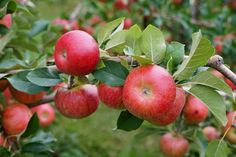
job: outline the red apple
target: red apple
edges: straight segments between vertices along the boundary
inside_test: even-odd
[[[189,143],[188,142],[183,136],[176,133],[167,133],[161,137],[160,140],[160,148],[163,153],[164,154],[169,157],[183,157],[187,152],[189,147]]]
[[[26,105],[20,104],[12,104],[14,105],[7,106],[4,111],[2,117],[2,125],[5,131],[8,135],[17,135],[23,132],[27,127],[29,121],[32,115],[31,111],[30,110]]]
[[[34,114],[36,112],[39,118],[39,119],[41,126],[45,126],[44,127],[51,125],[52,121],[53,122],[55,118],[55,112],[53,107],[49,104],[44,104],[31,108],[31,110]]]
[[[70,26],[70,30],[78,30],[79,29],[79,25],[77,21],[75,20],[71,20],[73,21],[69,21]]]
[[[119,109],[125,108],[124,107],[122,99],[122,88],[124,87],[112,87],[103,83],[102,83],[100,84],[99,84],[98,88],[98,92],[100,100],[107,106],[112,108]]]
[[[53,91],[56,91],[62,87],[66,87],[65,88],[69,86],[64,82],[60,82],[62,83],[59,83],[53,87],[52,86]]]
[[[163,68],[157,65],[147,65],[145,66],[141,66],[134,69],[130,72],[125,81],[123,89],[123,101],[125,106],[129,112],[138,117],[144,119],[155,119],[163,115],[172,108],[173,101],[175,100],[176,92],[176,88],[175,83],[171,75]]]
[[[86,117],[90,115],[94,112],[95,112],[99,104],[99,100],[97,88],[95,85],[86,84],[78,87],[73,88],[69,90],[65,88],[62,88],[58,90],[55,96],[55,104],[60,113],[67,117],[72,118],[81,118]]]
[[[230,86],[232,90],[236,90],[236,86],[233,82],[228,79],[225,79],[225,81],[228,85],[229,86]]]
[[[84,31],[91,35],[95,34],[94,33],[94,29],[90,26],[84,26],[86,27],[81,27],[80,30]]]
[[[16,90],[13,86],[9,86],[10,91],[12,96],[19,102],[25,104],[31,104],[37,102],[42,99],[45,94],[45,92],[40,92],[36,94],[30,94],[20,91]]]
[[[185,93],[183,89],[179,88],[177,88],[176,93],[175,101],[173,103],[171,108],[161,116],[155,119],[149,121],[152,122],[154,124],[158,125],[162,125],[162,126],[170,124],[174,122],[178,117],[180,115],[185,103]]]
[[[124,21],[124,29],[129,29],[132,25],[132,20],[130,18],[126,18]]]
[[[101,20],[100,16],[96,15],[92,16],[92,17],[89,21],[89,22],[91,25],[95,25],[101,22]]]
[[[67,33],[65,32],[69,31],[70,27],[70,24],[68,20],[59,18],[56,18],[56,19],[52,21],[52,25],[57,26],[61,26],[62,28],[61,32],[62,30],[62,33]]]
[[[220,78],[224,78],[224,75],[218,71],[216,70],[212,70],[211,73],[217,77]]]
[[[232,0],[228,2],[228,4],[229,8],[234,9],[236,9],[236,0]]]
[[[7,87],[9,84],[7,80],[5,79],[1,79],[0,82],[0,91],[4,91]]]
[[[116,0],[114,4],[114,8],[116,8],[118,10],[122,10],[127,9],[128,3],[128,1],[126,0]]]
[[[207,118],[208,114],[208,109],[206,105],[201,101],[197,98],[191,95],[189,95],[187,100],[183,111],[185,119],[188,124],[197,124],[203,121]]]
[[[55,63],[58,69],[63,72],[70,75],[80,76],[85,75],[90,73],[95,69],[97,64],[99,60],[99,48],[97,43],[93,38],[92,36],[87,33],[83,31],[75,30],[77,31],[71,31],[67,33],[66,33],[59,38],[56,44],[54,54]]]
[[[10,28],[12,24],[12,15],[10,14],[5,15],[0,21],[0,24],[6,26],[4,27]]]
[[[0,146],[3,146],[4,144],[5,139],[2,133],[0,135]]]
[[[236,132],[235,134],[236,129],[231,126],[234,124],[236,124],[236,120],[235,116],[236,114],[234,112],[230,112],[227,114],[227,118],[228,120],[226,125],[223,129],[223,133],[225,133],[228,129],[228,131],[225,137],[226,137],[226,138],[230,143],[235,144],[236,144]]]
[[[178,5],[182,4],[183,0],[172,0],[172,2],[174,5]]]
[[[214,40],[215,43],[222,42],[222,36],[218,35],[220,36],[215,36],[213,40]]]
[[[208,126],[204,128],[203,131],[203,132],[205,136],[209,142],[211,141],[219,138],[219,134],[216,129],[217,128],[215,128],[211,126]]]
[[[221,53],[223,49],[223,45],[221,44],[216,44],[215,47],[215,51],[218,55],[219,54]]]

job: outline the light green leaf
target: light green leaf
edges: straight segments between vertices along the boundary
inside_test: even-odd
[[[179,64],[183,61],[185,52],[185,48],[184,50],[185,45],[178,42],[171,42],[171,43],[167,45],[166,57],[165,58],[166,61],[170,60],[171,56],[173,58],[173,62],[175,65]]]
[[[9,32],[9,33],[0,38],[0,54],[8,42],[12,39],[13,35],[13,32]]]
[[[135,56],[131,56],[135,59],[134,60],[138,61],[141,65],[145,65],[152,64],[152,61],[149,59],[144,57],[133,55]]]
[[[168,60],[167,65],[167,69],[170,74],[172,74],[174,66],[172,65],[174,65],[173,62],[174,62],[172,57]]]
[[[106,50],[114,52],[123,52],[123,50],[125,47],[126,38],[127,30],[124,30],[120,31],[113,35],[107,43],[105,49]]]
[[[208,71],[205,71],[201,72],[192,78],[191,82],[188,83],[193,84],[198,84],[210,87],[224,92],[233,98],[234,97],[233,94],[232,89],[221,79],[217,77]]]
[[[215,140],[209,143],[207,148],[206,151],[206,157],[227,157],[230,151],[228,147],[226,142],[222,140]]]
[[[175,79],[177,79],[180,81],[189,78],[195,72],[198,67],[203,66],[206,64],[209,59],[214,53],[214,48],[209,40],[203,37],[202,36],[200,31],[196,33],[195,33],[192,35],[193,41],[190,53],[188,58],[183,61],[179,68],[174,74]]]
[[[102,43],[108,39],[109,39],[109,38],[111,34],[114,30],[114,29],[120,25],[125,18],[122,17],[108,23],[99,30],[98,32],[97,39],[100,47],[102,44]]]
[[[226,111],[226,107],[223,99],[221,95],[213,89],[212,88],[200,85],[194,85],[189,91],[191,94],[199,99],[204,103],[205,103],[210,111],[221,124],[225,126],[227,122]]]
[[[162,62],[165,56],[166,46],[164,36],[162,32],[157,28],[155,26],[149,25],[148,26],[143,32],[139,43],[141,51],[145,54],[147,58],[150,58],[153,62],[157,64]]]

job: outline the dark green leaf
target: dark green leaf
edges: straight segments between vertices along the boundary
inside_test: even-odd
[[[53,152],[49,146],[44,144],[40,142],[32,142],[28,143],[24,145],[23,146],[21,152],[24,153],[37,154],[45,152]]]
[[[9,150],[3,147],[0,147],[0,156],[3,157],[10,157],[11,155],[12,154],[8,151]]]
[[[33,26],[31,30],[29,32],[29,36],[32,37],[36,36],[37,35],[43,31],[44,31],[48,28],[49,22],[44,20],[38,20],[40,21],[36,21]]]
[[[34,113],[29,122],[27,128],[23,134],[22,137],[28,137],[34,134],[38,131],[39,127],[39,119],[37,115],[37,113]]]

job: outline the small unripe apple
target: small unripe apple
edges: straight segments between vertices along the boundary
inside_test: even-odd
[[[204,128],[203,131],[203,132],[205,136],[209,142],[211,141],[219,138],[219,134],[216,129],[217,128],[215,128],[211,126],[208,126]]]
[[[9,84],[7,80],[5,79],[1,79],[0,82],[0,91],[4,91],[7,87]]]
[[[118,10],[122,10],[127,9],[128,3],[128,1],[126,0],[116,0],[114,4],[114,8],[116,8]]]
[[[160,148],[163,153],[164,154],[169,157],[183,157],[187,152],[189,147],[189,143],[182,135],[175,133],[167,133],[161,137],[160,140]]]
[[[122,97],[122,88],[124,87],[112,87],[103,83],[99,84],[98,88],[98,92],[100,100],[107,106],[111,108],[120,109],[124,108]]]
[[[138,117],[144,119],[155,119],[165,114],[169,110],[170,110],[175,99],[176,93],[176,88],[175,83],[172,77],[168,72],[168,71],[161,67],[157,65],[148,65],[144,66],[141,66],[134,69],[130,72],[125,81],[123,89],[123,101],[126,108],[129,112]]]
[[[8,135],[17,135],[23,132],[27,127],[29,121],[32,115],[31,111],[26,105],[20,104],[12,104],[14,105],[10,105],[5,108],[2,117],[2,125],[5,131]]]
[[[172,0],[172,3],[175,5],[179,5],[183,3],[183,0]]]
[[[132,25],[133,24],[131,19],[130,18],[126,18],[124,21],[124,29],[129,29]]]
[[[30,94],[20,91],[16,90],[13,86],[10,85],[9,87],[11,94],[14,98],[15,99],[19,102],[25,104],[30,104],[35,103],[41,100],[45,94],[45,92],[40,92],[36,94]]]
[[[57,92],[55,96],[55,104],[60,113],[67,117],[72,118],[81,118],[86,117],[90,115],[95,112],[99,104],[99,100],[97,88],[95,85],[86,84],[78,87],[73,88],[68,90],[67,88],[60,88]]]
[[[75,30],[76,31],[71,31],[61,36],[57,41],[55,48],[54,55],[55,63],[58,69],[63,72],[70,75],[79,76],[85,75],[90,73],[95,69],[97,64],[99,60],[99,48],[97,43],[93,38],[92,36],[87,33],[83,31]]]
[[[12,15],[10,14],[5,15],[0,21],[0,24],[6,26],[4,27],[10,28],[12,25]]]
[[[53,107],[49,104],[44,104],[31,108],[31,110],[34,114],[36,112],[39,118],[39,119],[41,126],[45,127],[51,125],[52,123],[55,119],[55,112]]]
[[[201,101],[197,98],[191,95],[189,95],[186,102],[185,106],[183,110],[184,115],[185,119],[188,124],[197,124],[203,121],[207,118],[208,114],[208,109],[206,105]]]
[[[174,122],[178,117],[180,115],[185,103],[185,93],[183,89],[179,88],[177,88],[176,91],[176,96],[171,108],[163,115],[155,119],[149,121],[152,123],[158,125],[162,125],[162,126],[170,124]]]
[[[225,79],[225,81],[228,85],[229,86],[230,86],[232,90],[236,90],[236,86],[233,82],[228,79]]]
[[[227,123],[225,127],[223,127],[223,133],[225,133],[228,129],[228,131],[225,137],[226,137],[226,138],[230,143],[235,144],[236,144],[236,132],[235,134],[236,129],[231,126],[235,124],[236,124],[236,118],[234,117],[236,114],[234,112],[230,112],[228,113],[227,114],[227,119],[228,119]]]

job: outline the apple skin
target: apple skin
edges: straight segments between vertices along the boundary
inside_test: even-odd
[[[179,5],[183,3],[183,0],[172,0],[172,3],[175,5]]]
[[[163,126],[173,123],[178,117],[181,113],[181,112],[183,109],[185,102],[185,92],[184,90],[180,88],[176,88],[176,95],[175,99],[171,108],[160,117],[159,117],[155,119],[149,121],[154,124]]]
[[[94,29],[90,26],[84,26],[86,27],[81,27],[80,30],[81,30],[88,33],[88,34],[93,35],[94,33]]]
[[[53,91],[56,91],[62,87],[66,87],[65,88],[69,86],[64,82],[63,82],[56,84],[53,88],[52,86]]]
[[[232,0],[228,3],[228,7],[234,10],[236,9],[236,0]]]
[[[7,80],[6,79],[2,79],[1,81],[0,79],[0,91],[4,91],[6,89],[9,84]]]
[[[188,124],[197,124],[203,121],[207,118],[208,114],[208,109],[206,105],[197,98],[191,95],[189,95],[186,102],[185,106],[183,110],[184,115],[185,119]]]
[[[223,49],[223,45],[221,44],[216,44],[215,46],[215,50],[217,54],[221,54],[221,53]]]
[[[61,36],[57,41],[55,48],[54,55],[55,63],[58,69],[63,72],[70,75],[78,76],[82,76],[90,73],[95,69],[97,64],[99,60],[99,48],[97,43],[93,38],[92,36],[87,33],[83,31],[77,30],[73,31],[71,31]]]
[[[8,135],[17,135],[23,132],[27,127],[29,121],[32,115],[31,111],[26,105],[20,104],[12,104],[14,105],[10,105],[5,108],[2,117],[2,125],[5,131]]]
[[[13,95],[13,98],[17,100],[19,102],[25,104],[30,104],[40,101],[46,93],[44,92],[40,92],[36,94],[30,94],[20,91],[17,90],[12,86],[10,84],[9,89],[10,90],[12,97]]]
[[[219,78],[224,78],[224,75],[218,71],[216,70],[212,70],[211,73],[215,76]]]
[[[0,21],[0,24],[3,25],[9,29],[10,27],[11,29],[12,23],[12,15],[10,14],[5,15]]]
[[[98,87],[98,92],[100,100],[107,106],[111,108],[118,109],[123,109],[124,107],[123,101],[122,99],[123,87],[112,87],[103,83],[100,83]]]
[[[165,133],[160,139],[160,148],[161,150],[166,156],[171,157],[182,157],[187,153],[189,146],[189,142],[181,135],[174,133]]]
[[[101,22],[101,20],[100,16],[96,15],[92,16],[92,17],[89,21],[89,22],[91,25],[95,25]]]
[[[70,21],[65,19],[57,18],[53,20],[52,25],[57,26],[62,26],[63,28],[62,27],[61,33],[65,33],[71,30],[78,30],[79,28],[78,22],[75,20]]]
[[[222,129],[224,134],[228,129],[228,131],[225,137],[230,143],[235,144],[236,144],[236,132],[235,134],[236,129],[231,126],[234,124],[236,124],[236,120],[234,117],[234,121],[232,121],[234,116],[234,112],[231,112],[227,113],[227,118],[228,120],[226,126],[222,128],[224,129]]]
[[[216,129],[217,128],[215,128],[211,126],[206,126],[208,127],[203,128],[203,132],[205,136],[209,142],[211,141],[219,138],[219,134]]]
[[[133,23],[131,19],[130,18],[126,18],[124,21],[124,29],[129,29],[132,25]]]
[[[65,88],[60,88],[57,92],[55,96],[55,104],[60,113],[69,118],[83,118],[88,116],[95,112],[97,110],[99,103],[98,91],[96,86],[94,85],[86,84],[81,86],[73,88],[69,90]]]
[[[228,79],[225,79],[225,81],[228,85],[229,86],[230,86],[232,90],[236,90],[236,85],[234,85],[234,83]]]
[[[134,69],[130,72],[125,81],[123,89],[123,101],[125,106],[128,111],[139,118],[148,120],[151,119],[155,119],[161,116],[166,112],[171,109],[174,100],[176,95],[176,88],[175,83],[171,75],[163,68],[157,65],[147,65],[145,66],[141,66]]]
[[[114,4],[114,8],[118,10],[123,10],[127,9],[127,5],[129,5],[124,1],[126,0],[116,0]]]
[[[0,146],[3,146],[4,144],[5,139],[3,135],[4,134],[0,134]]]
[[[36,112],[39,118],[39,119],[41,126],[45,127],[51,125],[55,119],[55,112],[53,107],[49,104],[44,104],[31,108],[32,113],[35,113]]]

